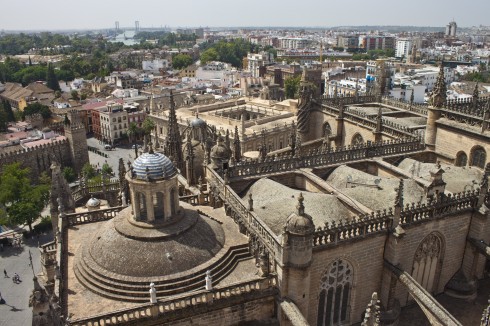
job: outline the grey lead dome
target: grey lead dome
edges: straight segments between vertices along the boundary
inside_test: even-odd
[[[152,179],[160,179],[173,177],[177,174],[177,170],[169,158],[162,154],[158,153],[142,153],[133,163],[133,170],[137,179],[146,179],[148,175],[148,177]]]

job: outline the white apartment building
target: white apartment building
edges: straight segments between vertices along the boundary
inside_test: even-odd
[[[410,54],[412,46],[412,41],[408,39],[398,39],[396,45],[396,49],[395,56],[399,58],[403,57],[408,58],[409,54]]]
[[[208,62],[206,65],[198,67],[195,72],[195,79],[199,80],[222,79],[225,72],[231,71],[231,65],[223,62],[214,61],[212,62]]]
[[[279,47],[285,49],[302,49],[307,47],[309,43],[308,39],[302,38],[279,38]]]
[[[100,117],[101,135],[105,142],[112,144],[117,140],[123,137],[127,133],[130,123],[134,122],[141,126],[141,124],[144,120],[146,116],[145,110],[139,111],[137,106],[128,104],[124,104],[110,101],[105,106],[98,109],[100,113]]]
[[[255,53],[248,53],[247,56],[247,63],[248,61],[247,70],[253,75],[251,76],[256,78],[259,77],[259,68],[271,62],[271,54],[266,52],[262,52],[257,54]]]
[[[420,81],[420,84],[425,86],[427,92],[431,92],[436,82],[439,71],[439,67],[427,67],[422,69],[414,69],[408,72],[412,80],[416,80]],[[454,69],[447,67],[444,67],[445,79],[447,85],[455,80],[455,73]]]
[[[157,59],[153,60],[146,60],[142,61],[142,70],[147,71],[154,71],[158,72],[161,69],[168,68],[169,64],[169,61],[165,59]]]
[[[403,100],[407,102],[410,102],[413,91],[414,99],[414,103],[424,103],[425,90],[425,86],[420,84],[410,83],[398,84],[395,83],[394,87],[390,91],[390,96],[396,99]]]

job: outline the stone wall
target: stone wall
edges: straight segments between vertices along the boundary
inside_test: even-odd
[[[218,310],[210,311],[200,314],[193,315],[187,318],[183,318],[179,320],[164,325],[181,326],[194,325],[198,326],[219,325],[272,325],[276,324],[275,319],[275,301],[273,297],[268,297],[259,300],[249,301],[244,303],[223,308]]]
[[[442,239],[443,246],[441,255],[442,261],[438,267],[440,271],[439,278],[436,274],[433,294],[438,294],[443,292],[446,284],[462,265],[466,239],[472,213],[468,212],[455,216],[433,220],[426,223],[409,226],[404,226],[406,233],[401,240],[387,242],[386,253],[394,252],[398,258],[393,261],[389,254],[385,255],[388,261],[399,264],[399,268],[412,275],[413,267],[414,256],[419,246],[426,237],[433,232]],[[408,300],[408,292],[406,288],[398,283],[395,289],[395,296],[400,302],[402,306],[406,305]],[[382,297],[381,300],[387,301],[387,297]],[[390,284],[384,284],[385,287]]]
[[[482,136],[475,132],[473,133],[456,130],[445,125],[437,124],[436,149],[436,153],[444,153],[444,157],[440,157],[441,160],[454,165],[456,156],[460,151],[464,151],[468,158],[468,165],[471,161],[470,157],[472,148],[478,145],[484,148],[487,154],[486,163],[490,162],[490,144],[486,139],[482,139]]]
[[[42,145],[27,149],[24,149],[16,151],[3,153],[0,154],[0,172],[2,167],[6,165],[18,162],[22,163],[22,166],[30,169],[31,173],[31,177],[33,180],[37,180],[41,173],[45,171],[50,175],[50,167],[53,160],[55,160],[63,166],[70,166],[72,162],[71,161],[70,147],[67,140],[60,141],[54,141],[45,145]]]
[[[421,244],[428,235],[434,232],[442,239],[443,246],[440,264],[436,276],[433,294],[442,293],[446,284],[454,275],[461,266],[463,261],[466,239],[472,213],[468,212],[455,216],[437,219],[418,224],[405,226],[406,233],[401,239],[388,241],[385,250],[386,235],[381,233],[355,241],[348,241],[340,245],[333,244],[315,247],[313,261],[310,270],[310,286],[308,322],[316,326],[321,279],[330,264],[337,259],[347,260],[353,268],[353,281],[349,307],[350,323],[360,322],[362,313],[373,292],[380,292],[384,294],[381,301],[385,307],[388,302],[388,293],[390,288],[389,273],[384,268],[384,259],[391,260],[393,255],[397,257],[394,263],[399,264],[400,269],[412,274],[415,253]],[[398,282],[394,290],[394,298],[398,299],[403,307],[408,303],[408,290]]]
[[[361,317],[366,307],[366,303],[370,301],[373,292],[379,291],[381,284],[381,277],[383,269],[383,250],[386,236],[380,235],[365,239],[360,242],[352,242],[331,248],[319,248],[314,250],[313,260],[310,270],[310,278],[309,313],[307,317],[310,325],[317,325],[318,304],[320,292],[321,279],[326,271],[328,266],[335,260],[340,258],[349,262],[353,269],[353,282],[351,290],[350,304],[350,323],[356,323],[362,321]]]

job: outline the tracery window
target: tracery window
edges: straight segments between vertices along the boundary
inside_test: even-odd
[[[330,264],[321,280],[318,308],[318,314],[317,325],[328,326],[340,325],[344,322],[348,320],[349,314],[349,306],[351,291],[353,276],[353,270],[350,264],[346,261],[342,259],[337,259],[331,264]]]
[[[323,137],[328,136],[326,135],[331,135],[332,131],[330,124],[327,122],[326,122],[323,127]]]
[[[364,144],[364,140],[362,136],[358,133],[356,133],[352,138],[351,145],[356,146]]]
[[[438,278],[439,270],[439,266],[441,262],[442,250],[442,243],[441,238],[434,233],[431,233],[422,241],[417,250],[414,257],[412,277],[423,287],[429,292],[433,292],[436,286],[435,282]]]

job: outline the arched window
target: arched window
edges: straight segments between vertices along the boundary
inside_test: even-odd
[[[479,167],[483,169],[485,167],[486,159],[486,152],[483,148],[479,146],[475,146],[472,150],[471,159],[470,165]]]
[[[353,276],[353,270],[350,264],[346,261],[342,259],[337,259],[331,264],[330,264],[321,280],[319,300],[317,325],[322,326],[329,326],[340,325],[349,320],[349,310],[348,312]]]
[[[323,126],[323,137],[328,136],[326,135],[331,135],[332,132],[330,124],[327,121]]]
[[[462,152],[458,152],[457,156],[456,154],[456,159],[455,166],[463,167],[467,165],[468,158],[465,152],[461,151]]]
[[[364,144],[364,140],[362,136],[358,133],[356,133],[352,138],[351,145],[356,146],[358,146]]]
[[[157,192],[153,195],[153,199],[154,213],[155,219],[162,218],[164,217],[164,194],[161,192]]]
[[[414,257],[412,276],[416,281],[430,293],[437,289],[437,281],[439,277],[440,270],[440,266],[442,262],[442,241],[440,237],[434,233],[431,233],[422,241],[418,247]]]
[[[139,194],[138,192],[138,200],[140,215],[140,219],[142,220],[146,220],[147,216],[147,211],[146,198],[145,194],[140,192]]]
[[[175,216],[174,215],[176,212],[175,208],[175,204],[176,198],[175,199],[176,193],[175,188],[172,188],[171,192],[170,190],[170,200],[171,212],[171,216]]]

